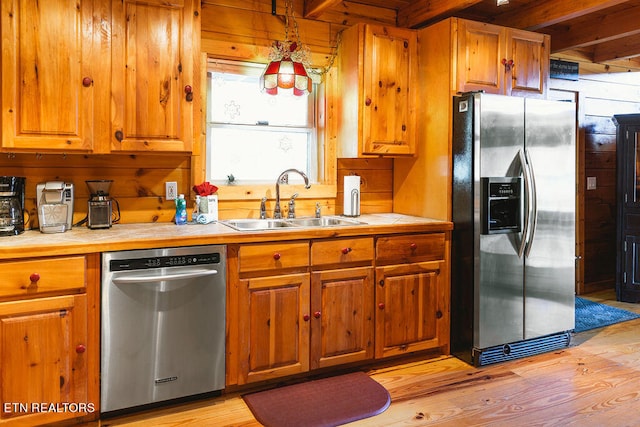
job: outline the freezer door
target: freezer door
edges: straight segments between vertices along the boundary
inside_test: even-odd
[[[517,253],[522,241],[522,233],[492,234],[485,235],[478,232],[479,248],[475,262],[476,276],[474,316],[474,347],[482,349],[523,339],[524,322],[523,283],[523,262]],[[522,98],[483,94],[475,95],[476,101],[474,136],[477,156],[475,160],[478,165],[474,183],[477,226],[475,230],[480,231],[481,202],[480,197],[481,177],[516,177],[521,175],[521,166],[518,152],[524,149],[524,102]]]
[[[526,116],[525,123],[525,149],[533,174],[536,190],[533,235],[525,256],[525,339],[533,338],[574,328],[575,282],[575,169],[576,116],[574,103],[529,99],[525,99]]]

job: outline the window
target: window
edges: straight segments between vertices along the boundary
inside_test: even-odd
[[[316,87],[311,95],[302,97],[274,96],[261,93],[258,82],[265,65],[240,64],[216,61],[209,63],[207,85],[207,154],[206,158],[207,180],[219,184],[231,183],[245,185],[260,183],[273,184],[280,173],[288,168],[296,168],[306,173],[312,183],[322,182],[321,169],[322,156],[317,139],[316,122]],[[302,179],[296,174],[290,174],[289,183],[301,183]]]

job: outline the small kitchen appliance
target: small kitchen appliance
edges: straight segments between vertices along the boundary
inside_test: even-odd
[[[7,176],[0,176],[0,236],[16,235],[21,234],[24,230],[24,199],[25,177]]]
[[[74,198],[74,188],[72,183],[67,183],[59,181],[49,181],[51,182],[39,183],[36,187],[36,196],[38,212],[39,228],[42,233],[58,233],[72,229]]]
[[[95,229],[110,228],[112,225],[112,201],[108,194],[113,180],[87,180],[86,183],[90,192],[90,197],[88,201],[88,228]]]

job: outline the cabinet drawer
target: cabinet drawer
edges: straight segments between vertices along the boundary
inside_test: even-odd
[[[432,233],[430,234],[421,234],[378,237],[376,244],[376,261],[378,265],[388,264],[407,263],[419,262],[445,259],[445,233]]]
[[[239,271],[243,273],[259,271],[267,271],[271,270],[275,274],[282,270],[306,267],[309,265],[309,242],[277,242],[279,243],[257,244],[241,245],[239,251]]]
[[[333,264],[342,264],[372,261],[374,257],[374,251],[373,238],[368,237],[364,238],[359,238],[341,239],[321,241],[313,241],[311,247],[311,264],[315,266]]]
[[[85,288],[86,284],[86,265],[84,256],[71,256],[24,261],[13,261],[0,263],[0,276],[2,280],[0,284],[0,297],[6,297],[37,294]]]

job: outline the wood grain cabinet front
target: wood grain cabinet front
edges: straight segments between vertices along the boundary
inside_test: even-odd
[[[374,250],[373,236],[348,238],[315,240],[311,243],[311,363],[312,369],[372,359],[374,354],[373,336],[374,330],[374,291],[373,284],[374,272],[373,268]]]
[[[467,20],[452,18],[454,24],[457,24],[457,58],[455,58],[455,92],[483,91],[490,93],[525,96],[545,97],[549,78],[549,59],[550,39],[548,35]]]
[[[43,2],[12,0],[2,0],[0,8],[0,24],[2,56],[1,68],[2,80],[2,146],[5,151],[34,151],[90,152],[95,150],[102,124],[108,122],[109,106],[109,63],[104,63],[104,57],[109,58],[110,52],[103,49],[109,46],[108,31],[97,31],[104,27],[108,29],[110,25],[103,12],[99,0],[48,0]]]
[[[25,261],[4,261],[0,263],[0,274],[3,278],[0,289],[0,370],[2,377],[0,384],[1,405],[0,416],[0,425],[44,425],[73,419],[85,421],[98,419],[99,413],[99,254]],[[35,274],[40,276],[36,281]]]
[[[12,297],[28,296],[32,297],[56,293],[83,292],[87,284],[86,271],[86,260],[84,256],[70,256],[50,259],[29,260],[0,263],[0,275],[3,279],[0,283],[0,298],[4,299]]]
[[[228,325],[230,339],[227,347],[227,384],[246,384],[309,371],[310,286],[309,265],[309,240],[234,245],[228,247],[228,280],[229,284]]]
[[[377,251],[375,279],[375,357],[380,358],[399,355],[422,350],[434,350],[444,354],[449,353],[449,243],[448,234],[444,233],[405,235],[378,237],[376,245]]]
[[[176,152],[190,152],[193,148],[195,113],[199,108],[193,105],[199,103],[199,79],[195,66],[200,57],[200,4],[194,0],[185,0],[170,2],[159,0],[119,0],[113,2],[113,16],[112,91],[113,111],[111,137],[111,151]]]
[[[402,156],[409,157],[416,154],[416,121],[417,81],[417,32],[413,30],[395,27],[364,24],[357,24],[343,32],[337,59],[336,91],[337,95],[333,101],[337,104],[338,130],[338,157]]]

